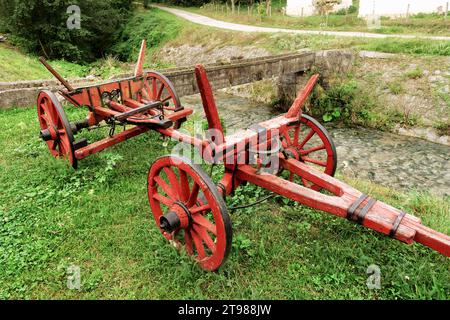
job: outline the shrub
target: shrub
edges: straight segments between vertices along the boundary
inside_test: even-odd
[[[163,42],[172,38],[180,31],[181,27],[180,23],[170,15],[153,8],[149,8],[151,9],[137,13],[133,16],[125,26],[118,39],[116,44],[112,46],[110,53],[116,56],[121,60],[126,61],[133,61],[136,59],[142,39],[147,39],[147,46],[150,52],[159,46]]]
[[[321,117],[324,122],[339,121],[349,124],[366,124],[373,114],[372,114],[375,104],[372,98],[370,97],[360,88],[355,80],[346,80],[332,84],[328,90],[324,90],[322,87],[318,86],[318,88],[314,93],[311,102],[311,108],[314,116]]]
[[[48,57],[53,59],[64,58],[71,61],[91,61],[96,58],[104,56],[106,50],[115,42],[119,31],[128,18],[132,5],[132,0],[105,0],[101,1],[87,0],[62,0],[58,1],[42,0],[17,0],[13,2],[8,0],[0,0],[0,19],[8,21],[8,30],[12,35],[12,40],[30,52]],[[81,10],[81,29],[69,29],[66,22],[70,16],[67,12],[67,8],[74,4],[79,6]]]

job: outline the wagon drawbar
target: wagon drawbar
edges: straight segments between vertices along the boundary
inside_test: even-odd
[[[135,77],[91,87],[74,89],[49,66],[49,70],[59,78],[67,90],[60,90],[61,95],[75,106],[88,108],[88,117],[81,122],[69,123],[61,105],[52,92],[44,91],[39,94],[38,111],[42,138],[46,141],[53,156],[67,158],[75,168],[78,160],[151,129],[173,139],[196,147],[204,160],[212,164],[223,163],[224,170],[222,179],[216,185],[201,167],[190,159],[177,155],[166,155],[159,158],[152,164],[148,174],[148,196],[151,209],[158,228],[166,239],[179,248],[184,248],[205,270],[216,270],[223,265],[230,251],[232,242],[232,224],[224,199],[235,191],[241,184],[252,183],[277,194],[311,207],[349,220],[408,244],[418,242],[450,257],[450,237],[422,225],[420,219],[373,198],[334,178],[337,162],[336,150],[328,131],[318,122],[301,111],[320,76],[312,76],[287,113],[273,119],[262,122],[229,136],[224,136],[212,90],[204,66],[196,65],[195,74],[209,128],[208,135],[204,138],[187,135],[177,129],[193,111],[180,105],[175,89],[168,79],[156,72],[144,73],[142,69],[145,47],[143,42],[136,69]],[[103,140],[89,144],[84,140],[74,142],[74,134],[86,128],[95,128],[103,121],[112,128],[112,134]],[[134,127],[114,135],[115,124],[127,124]]]

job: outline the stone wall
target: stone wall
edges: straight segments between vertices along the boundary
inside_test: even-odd
[[[300,52],[233,61],[225,63],[218,63],[206,65],[209,79],[214,90],[216,90],[276,77],[280,79],[280,92],[285,98],[287,104],[293,99],[304,82],[303,74],[312,68],[320,70],[326,84],[326,77],[332,72],[345,72],[352,64],[353,56],[350,52],[337,50],[314,52],[305,50]],[[0,83],[0,108],[25,107],[35,106],[35,101],[39,91],[45,89],[56,91],[62,88],[56,80],[39,80],[35,81],[24,81],[9,83]],[[179,96],[183,96],[198,93],[193,67],[159,70],[173,82]],[[92,77],[90,78],[69,80],[74,87],[81,87],[101,83],[98,78]],[[129,74],[124,74],[114,78],[118,79],[132,76]]]
[[[309,51],[304,51],[293,53],[250,59],[244,59],[227,63],[219,63],[206,65],[210,82],[215,90],[269,78],[286,73],[294,73],[304,71],[310,69],[314,63],[315,56],[313,52]],[[35,81],[24,81],[9,83],[0,83],[0,108],[25,107],[33,106],[39,91],[45,89],[56,91],[62,88],[56,80],[39,80]],[[179,68],[159,70],[164,74],[173,82],[179,96],[190,95],[198,92],[194,74],[194,67],[187,68]],[[78,87],[100,83],[99,79],[93,78],[70,80],[74,87]],[[131,76],[128,73],[115,78],[118,79]]]

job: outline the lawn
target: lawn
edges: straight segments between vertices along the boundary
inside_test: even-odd
[[[232,218],[234,229],[233,247],[228,261],[218,273],[205,272],[198,268],[184,252],[179,253],[163,239],[151,217],[146,194],[146,173],[152,161],[171,150],[170,145],[165,148],[159,135],[151,132],[83,160],[76,172],[63,161],[52,159],[45,145],[38,137],[38,124],[34,108],[0,111],[0,298],[69,299],[305,299],[448,299],[450,295],[450,260],[420,245],[408,246],[346,221],[278,198],[251,208],[234,212]],[[364,181],[348,181],[363,191],[422,218],[424,223],[442,232],[450,233],[450,200],[416,192],[404,193],[379,187]],[[266,193],[259,188],[247,186],[228,199],[228,206],[252,202]],[[368,267],[374,263],[381,269],[381,290],[369,290],[366,285]],[[67,285],[67,267],[80,266],[82,290],[68,290]],[[84,112],[67,108],[70,119],[81,118]],[[84,132],[85,137],[98,138],[107,132]]]
[[[46,70],[38,60],[38,57],[25,54],[16,48],[12,46],[2,43],[0,43],[0,59],[1,63],[0,74],[0,82],[8,82],[24,80],[51,79],[52,75]],[[84,76],[88,74],[89,68],[87,67],[61,60],[57,61],[51,61],[50,63],[58,69],[61,74],[65,77],[75,78]]]
[[[420,36],[433,35],[450,36],[450,18],[445,19],[444,15],[432,14],[421,14],[413,15],[407,18],[396,18],[382,17],[380,22],[381,24],[380,28],[374,29],[369,29],[366,20],[359,18],[357,12],[346,14],[344,10],[339,13],[330,13],[328,17],[319,15],[300,17],[288,16],[284,14],[282,8],[287,5],[285,1],[276,1],[272,7],[272,13],[270,16],[266,15],[265,8],[257,5],[250,7],[244,5],[240,6],[236,6],[235,12],[232,14],[230,5],[207,4],[201,7],[190,7],[186,10],[216,19],[236,23],[269,27],[275,27],[291,29],[321,30],[342,31],[357,31],[390,34],[412,34]]]
[[[152,56],[157,51],[168,41],[176,37],[185,22],[166,12],[156,9],[145,10],[137,8],[132,18],[128,21],[120,41],[113,47],[108,55],[92,63],[82,65],[62,60],[48,61],[64,78],[78,78],[90,75],[106,78],[119,74],[129,73],[134,70],[134,65],[129,63],[136,61],[142,39],[147,39],[147,52],[145,64],[145,68],[162,68],[172,66],[166,63],[162,63]],[[52,75],[41,64],[36,56],[24,52],[8,43],[0,43],[0,82],[8,82],[24,80],[53,79]]]

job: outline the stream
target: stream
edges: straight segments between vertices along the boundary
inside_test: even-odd
[[[390,133],[364,128],[335,128],[327,126],[336,146],[338,157],[338,170],[345,175],[371,181],[377,184],[395,189],[427,191],[438,196],[450,197],[450,147],[411,137],[402,136]],[[219,109],[219,113],[224,122],[228,135],[239,129],[245,128],[251,125],[277,116],[280,113],[269,106],[244,98],[220,92],[215,92],[216,102]],[[193,108],[196,113],[204,114],[200,95],[182,97],[182,104]]]

